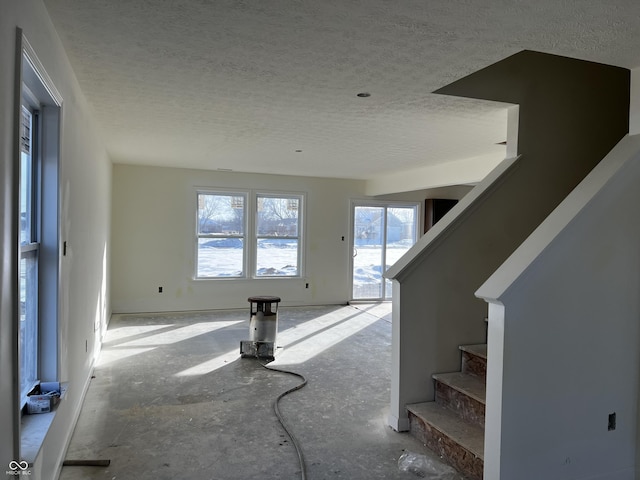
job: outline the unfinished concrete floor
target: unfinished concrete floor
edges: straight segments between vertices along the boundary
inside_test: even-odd
[[[175,479],[179,478],[229,480],[302,478],[297,453],[273,412],[273,403],[278,395],[301,382],[297,377],[264,369],[257,359],[239,358],[239,343],[249,337],[249,307],[245,310],[113,316],[66,459],[110,459],[109,467],[63,467],[60,480],[121,479]],[[305,375],[309,385],[283,398],[279,409],[304,452],[307,479],[415,479],[417,475],[399,470],[397,460],[406,450],[438,459],[410,434],[394,432],[386,423],[390,393],[391,318],[389,304],[362,305],[280,309],[276,361],[269,365]]]

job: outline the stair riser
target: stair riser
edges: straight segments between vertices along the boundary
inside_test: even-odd
[[[482,403],[440,382],[436,381],[435,401],[439,404],[447,407],[457,412],[460,417],[466,421],[484,428],[485,424],[485,405]]]
[[[409,412],[410,428],[410,432],[414,436],[446,461],[471,480],[482,480],[483,476],[483,460],[472,453],[453,440],[449,437],[418,417]]]
[[[486,381],[486,367],[487,363],[485,359],[468,352],[464,351],[462,353],[462,372],[472,374],[482,378]]]

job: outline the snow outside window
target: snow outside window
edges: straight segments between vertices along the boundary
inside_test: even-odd
[[[256,214],[256,265],[255,276],[260,277],[283,277],[300,276],[300,271],[301,241],[300,242],[302,197],[298,195],[272,195],[258,194],[256,198],[257,203]]]
[[[247,193],[199,193],[198,195],[197,224],[197,278],[240,278],[246,276],[245,259],[246,239],[245,234]]]
[[[20,191],[20,255],[19,272],[20,302],[20,332],[19,336],[21,404],[26,402],[27,395],[38,381],[38,261],[39,257],[38,226],[37,222],[38,214],[38,193],[37,184],[38,172],[37,163],[34,157],[34,128],[37,124],[37,114],[27,106],[23,106],[21,114]]]
[[[268,193],[209,191],[202,191],[197,193],[197,247],[196,278],[202,279],[213,278],[235,278],[296,277],[301,275],[302,229],[303,195],[286,193]],[[247,218],[254,218],[253,222],[248,222]]]

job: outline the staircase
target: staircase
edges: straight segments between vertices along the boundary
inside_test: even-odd
[[[462,353],[462,368],[460,372],[437,374],[433,375],[435,382],[435,401],[413,404],[407,406],[412,434],[468,478],[474,480],[482,480],[483,476],[486,375],[487,344],[459,346]]]

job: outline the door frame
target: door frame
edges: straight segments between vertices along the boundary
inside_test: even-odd
[[[354,298],[354,252],[356,247],[355,242],[355,211],[357,207],[373,207],[384,208],[385,216],[384,221],[383,242],[383,251],[386,252],[387,240],[387,212],[388,208],[415,208],[414,243],[418,241],[423,231],[422,201],[386,201],[367,199],[351,199],[350,204],[350,212],[349,217],[350,221],[349,270],[349,303],[364,302],[375,302],[390,301],[390,298],[385,298],[386,282],[384,278],[382,282],[381,297],[375,298]]]

